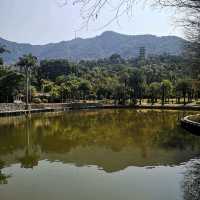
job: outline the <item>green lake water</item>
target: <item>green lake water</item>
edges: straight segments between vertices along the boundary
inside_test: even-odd
[[[27,119],[23,116],[6,118],[0,118],[0,200],[195,200],[200,199],[200,137],[191,134],[181,128],[179,122],[182,117],[192,113],[177,111],[161,111],[120,109],[122,110],[109,110],[77,111],[61,113],[36,114]]]

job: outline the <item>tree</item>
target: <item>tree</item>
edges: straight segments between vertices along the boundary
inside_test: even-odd
[[[87,94],[88,96],[91,89],[91,85],[89,81],[85,80],[81,80],[78,90],[80,91],[83,96],[84,100]]]
[[[157,0],[157,1],[161,6],[166,7],[175,7],[179,12],[179,16],[183,16],[181,21],[181,26],[182,24],[185,29],[185,33],[187,37],[190,42],[186,44],[186,50],[185,55],[187,58],[189,64],[190,64],[193,74],[195,78],[200,74],[200,26],[200,1],[198,0]]]
[[[3,65],[3,60],[0,56],[0,65]]]
[[[176,88],[176,92],[180,92],[181,93],[183,98],[184,98],[184,105],[186,105],[186,97],[191,89],[191,85],[189,81],[187,80],[179,80],[177,83]]]
[[[24,79],[23,75],[17,72],[13,71],[6,70],[4,69],[0,69],[0,102],[13,102],[14,98],[14,96],[20,93],[20,92],[23,88],[22,84]]]
[[[35,66],[36,66],[37,62],[37,57],[33,56],[32,54],[27,54],[29,55],[24,55],[24,56],[19,58],[19,63],[18,61],[17,66],[20,66],[22,72],[24,72],[26,77],[26,107],[28,110],[29,99],[30,83],[31,73]]]
[[[114,54],[110,56],[109,61],[111,64],[120,64],[125,62],[123,58],[118,54]]]
[[[6,46],[1,46],[0,44],[0,54],[2,54],[6,52],[10,52],[4,47]],[[3,65],[3,60],[0,56],[0,65]]]
[[[172,92],[173,87],[171,82],[168,80],[163,80],[161,83],[162,98],[162,104],[163,106],[166,100],[166,98],[169,98]]]
[[[198,101],[198,100],[200,96],[200,80],[193,80],[192,83],[192,89],[195,100]]]
[[[81,61],[78,63],[69,63],[65,60],[50,60],[43,61],[43,67],[31,67],[27,69],[26,66],[32,66],[33,63],[29,64],[28,58],[21,58],[19,63],[21,67],[21,71],[30,79],[30,72],[32,73],[31,80],[31,87],[28,80],[28,94],[31,88],[37,95],[37,91],[49,94],[44,94],[47,98],[51,95],[50,101],[60,102],[67,99],[74,99],[74,100],[90,98],[97,99],[108,99],[120,103],[125,104],[132,100],[135,104],[139,99],[142,103],[142,98],[148,95],[152,100],[152,102],[156,102],[162,95],[162,90],[160,89],[157,94],[154,93],[155,89],[155,83],[163,83],[163,102],[171,96],[172,83],[175,88],[177,80],[182,79],[186,77],[190,78],[190,74],[187,71],[183,56],[177,57],[166,55],[159,56],[152,56],[146,59],[146,64],[140,68],[137,64],[136,58],[124,60],[124,63],[111,64],[109,57],[101,60]],[[192,80],[193,84],[190,96],[198,96],[198,80]],[[10,92],[11,96],[16,94],[24,89],[20,84],[21,82],[17,83],[17,89],[13,85],[13,90]],[[4,74],[2,70],[2,75],[0,71],[0,76],[6,76],[13,71],[5,72]],[[182,92],[177,90],[177,94],[180,93],[182,97]],[[4,95],[2,102],[3,101],[7,101]],[[9,97],[9,103],[13,99]],[[8,84],[8,86],[12,88],[12,86]]]
[[[160,90],[161,86],[160,83],[156,82],[154,82],[150,84],[148,88],[148,92],[151,99],[151,103],[154,104],[156,102],[157,102],[158,97],[159,99],[160,94]]]
[[[125,102],[128,98],[129,84],[129,77],[130,79],[129,74],[127,71],[128,70],[124,70],[120,72],[119,79],[119,83],[121,86],[120,88],[119,86],[117,87],[121,89],[119,90],[124,90],[122,91],[123,93],[122,97],[124,98],[124,104]]]
[[[52,98],[53,102],[60,102],[61,97],[61,93],[60,90],[61,92],[61,87],[55,84],[51,85],[54,87],[51,88],[50,95]]]
[[[44,79],[48,79],[52,81],[55,81],[58,76],[62,76],[63,75],[67,76],[68,75],[74,70],[73,68],[68,61],[68,60],[63,59],[59,59],[55,60],[54,59],[50,60],[44,60],[40,62],[39,73],[41,74],[41,78]]]
[[[70,96],[73,100],[78,99],[80,99],[79,87],[80,85],[80,78],[74,75],[70,75],[69,77],[68,75],[65,85],[68,90],[69,92],[70,90]]]
[[[141,70],[137,69],[134,69],[130,75],[129,83],[131,88],[133,89],[134,93],[134,98],[135,100],[140,99],[140,103],[141,105],[141,100],[143,95],[144,87],[144,76]]]
[[[123,85],[124,83],[124,87],[127,88],[129,81],[129,77],[130,79],[129,74],[127,71],[122,71],[120,74],[120,81]]]
[[[192,61],[192,66],[195,71],[193,74],[196,75],[197,70],[199,75],[200,73],[200,25],[199,27],[200,21],[200,0],[153,0],[148,2],[149,6],[150,5],[158,6],[162,8],[166,8],[170,7],[174,8],[178,11],[175,15],[180,18],[181,15],[181,20],[176,20],[182,22],[181,25],[185,28],[185,32],[188,38],[191,43],[188,43],[188,61]],[[105,8],[113,4],[112,0],[71,0],[72,5],[80,4],[81,6],[80,12],[84,22],[83,24],[87,27],[91,20],[92,21],[97,20],[102,10],[107,9]],[[132,15],[137,3],[143,3],[147,4],[147,1],[131,0],[122,0],[117,2],[114,7],[113,12],[113,17],[104,25],[108,25],[114,21],[119,19],[122,15],[127,14],[128,16]],[[65,0],[61,2],[64,5],[70,1]]]

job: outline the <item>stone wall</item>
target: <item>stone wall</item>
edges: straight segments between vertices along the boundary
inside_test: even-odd
[[[195,115],[191,116],[187,116],[182,119],[181,122],[182,127],[187,130],[194,134],[199,135],[200,135],[200,123],[196,121],[196,119],[200,117],[200,115]],[[194,122],[193,119],[195,119],[195,120]]]
[[[20,110],[24,110],[25,108],[25,104],[21,104],[11,103],[0,103],[0,112],[13,111]]]
[[[14,103],[0,103],[0,112],[5,112],[14,111],[25,110],[25,104],[23,103],[18,104]],[[69,106],[69,104],[53,103],[48,103],[46,104],[31,104],[31,109],[63,109]]]
[[[34,109],[63,109],[69,106],[69,104],[63,103],[43,103],[39,104],[31,104],[31,108]]]

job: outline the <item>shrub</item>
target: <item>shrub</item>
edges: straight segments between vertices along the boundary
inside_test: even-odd
[[[48,103],[48,99],[43,99],[42,102],[44,103]]]
[[[40,98],[33,98],[33,103],[37,103],[38,104],[42,102]]]

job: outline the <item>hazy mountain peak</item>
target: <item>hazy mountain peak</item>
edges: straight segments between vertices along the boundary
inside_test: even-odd
[[[59,58],[64,58],[77,61],[83,59],[95,59],[108,57],[113,54],[117,53],[126,58],[130,57],[134,57],[138,56],[138,51],[140,47],[145,47],[147,54],[153,54],[158,55],[166,53],[173,55],[181,55],[183,46],[186,40],[176,36],[166,36],[158,37],[154,35],[127,35],[118,33],[111,31],[106,31],[99,36],[92,38],[86,39],[78,38],[68,41],[62,41],[58,43],[53,43],[45,45],[38,45],[24,44],[12,42],[0,38],[0,44],[5,45],[11,52],[3,54],[3,58],[6,63],[12,63],[17,61],[19,57],[24,54],[31,53],[36,56],[40,59]]]
[[[106,36],[104,35],[108,36],[113,35],[116,34],[114,35],[119,35],[121,34],[113,31],[106,31],[104,32],[99,36]]]

